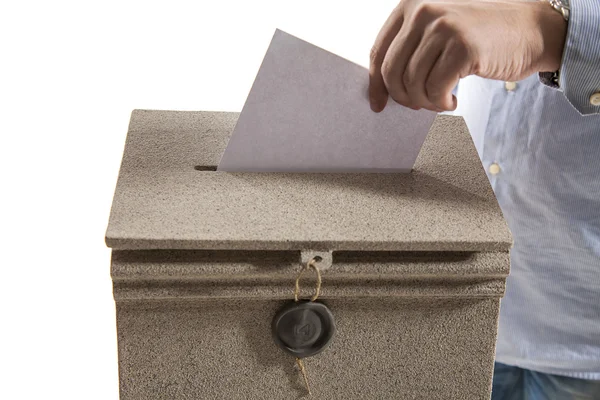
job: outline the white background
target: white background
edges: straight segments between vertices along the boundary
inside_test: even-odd
[[[240,111],[276,27],[367,67],[369,51],[380,27],[398,1],[383,0],[167,1],[13,1],[0,2],[0,202],[1,265],[0,286],[0,399],[118,399],[118,386],[115,314],[109,270],[110,251],[104,246],[104,236],[123,148],[130,112],[135,108],[156,109]]]

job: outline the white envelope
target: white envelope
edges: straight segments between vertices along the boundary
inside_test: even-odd
[[[437,113],[425,110],[416,111],[399,105],[390,99],[383,113],[374,113],[369,106],[367,69],[284,32],[276,30],[217,170],[235,172],[245,171],[254,172],[410,172],[427,134]]]

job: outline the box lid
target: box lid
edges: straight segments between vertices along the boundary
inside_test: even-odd
[[[381,251],[508,251],[512,243],[511,236],[462,117],[438,115],[410,174],[377,173],[373,174],[231,173],[214,171],[236,122],[238,113],[135,110],[132,115],[106,236],[107,246],[117,249],[149,249],[316,250]]]

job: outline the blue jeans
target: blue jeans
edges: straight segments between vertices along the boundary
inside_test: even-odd
[[[600,400],[600,381],[580,379],[537,372],[495,362],[494,371],[492,394],[491,400]]]

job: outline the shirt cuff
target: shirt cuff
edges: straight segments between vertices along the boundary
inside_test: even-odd
[[[600,89],[600,0],[570,0],[570,14],[561,65],[559,73],[558,85],[552,80],[553,72],[539,72],[539,78],[540,82],[552,88],[560,90],[574,107],[583,115],[591,115],[600,114]]]

